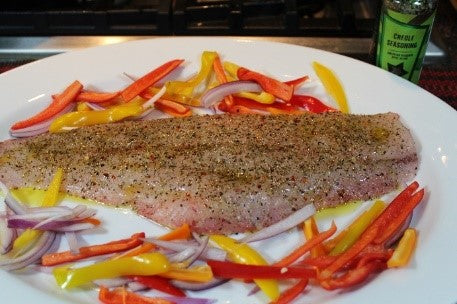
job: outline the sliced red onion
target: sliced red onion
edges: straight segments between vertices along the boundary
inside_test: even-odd
[[[104,286],[108,288],[113,288],[123,286],[132,282],[132,280],[127,278],[119,277],[120,278],[104,279],[99,279],[92,282],[98,286]]]
[[[40,212],[27,212],[26,214],[12,215],[7,218],[10,219],[19,219],[24,220],[39,221],[37,222],[51,218],[57,217],[72,216],[73,218],[73,214],[72,210],[62,211],[46,212],[46,210],[44,210]]]
[[[153,120],[166,118],[170,118],[172,116],[154,108],[149,108],[151,109],[148,109],[144,112],[142,114],[139,119],[144,120]]]
[[[7,206],[16,214],[24,214],[28,212],[28,208],[20,203],[13,197],[8,189],[4,184],[0,182],[0,187],[5,197],[4,199]]]
[[[166,91],[166,86],[163,86],[156,94],[142,105],[143,108],[146,109],[152,107],[156,101],[164,95]]]
[[[199,246],[198,243],[194,242],[167,241],[160,240],[153,238],[145,238],[144,241],[152,243],[160,247],[168,249],[175,251],[181,251],[189,247],[195,248],[195,249]],[[226,252],[220,249],[212,247],[206,247],[201,255],[205,259],[210,259],[222,261],[226,260]]]
[[[70,232],[65,232],[65,236],[67,240],[70,250],[73,254],[79,254],[80,252],[80,247],[81,247],[77,239],[76,233],[72,231],[68,231]]]
[[[259,286],[257,285],[256,285],[249,291],[248,296],[251,296],[259,292],[260,290]]]
[[[199,291],[208,289],[216,287],[228,281],[227,279],[214,279],[210,281],[205,283],[194,283],[178,280],[174,280],[170,281],[173,285],[179,288],[184,290]]]
[[[6,259],[0,260],[0,267],[6,270],[15,270],[23,268],[39,260],[51,247],[56,237],[56,233],[45,231],[40,237],[37,242],[33,247],[33,248],[28,251],[24,254],[16,258],[10,259]]]
[[[413,212],[410,213],[410,214],[405,220],[401,227],[386,241],[384,246],[387,248],[389,248],[399,240],[403,235],[406,229],[410,227],[411,221],[413,217]]]
[[[198,260],[203,253],[207,248],[209,242],[209,238],[210,237],[206,236],[201,239],[200,245],[195,251],[195,252],[190,258],[188,262],[190,267],[196,260]]]
[[[88,102],[86,102],[86,105],[90,108],[95,111],[99,111],[106,110],[106,108],[96,103]]]
[[[44,133],[48,131],[49,127],[56,118],[73,110],[76,104],[72,103],[67,106],[64,109],[47,120],[25,128],[13,130],[11,128],[10,133],[10,135],[14,137],[29,137],[37,135]]]
[[[138,282],[131,282],[127,284],[127,287],[130,291],[135,292],[150,289],[150,288],[145,285],[142,284]]]
[[[229,95],[241,92],[262,92],[262,89],[260,85],[254,82],[250,81],[234,81],[232,82],[228,82],[217,86],[205,92],[201,98],[201,106],[207,108],[211,107],[218,103],[225,97]]]
[[[182,262],[188,259],[194,255],[197,250],[194,248],[191,247],[187,248],[182,251],[173,254],[168,256],[169,261],[172,262]]]
[[[217,302],[217,301],[213,299],[201,298],[180,297],[165,296],[161,296],[161,299],[163,299],[171,302],[175,304],[212,304]]]
[[[89,229],[94,227],[94,225],[90,223],[82,223],[77,220],[65,220],[61,221],[55,220],[57,221],[50,222],[40,226],[37,229],[45,231],[62,231],[60,232],[69,231],[77,231],[82,230]],[[20,219],[8,219],[8,227],[11,228],[27,229],[32,228],[37,226],[40,222],[36,221]]]
[[[57,221],[70,220],[73,218],[74,218],[72,211],[70,214],[61,214],[51,217],[40,222],[33,227],[31,228],[34,229],[38,229],[43,226],[49,223],[51,223]]]
[[[15,239],[16,239],[17,235],[16,229],[12,229],[7,227],[7,222],[6,217],[1,216],[0,221],[0,255],[7,253],[11,250],[13,244]]]
[[[240,242],[246,243],[251,242],[263,240],[272,237],[288,230],[296,226],[304,221],[317,212],[313,204],[307,204],[307,205],[294,213],[288,217],[276,223],[247,236],[241,239]]]

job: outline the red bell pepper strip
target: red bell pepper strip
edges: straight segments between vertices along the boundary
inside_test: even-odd
[[[160,66],[142,77],[135,81],[127,87],[120,93],[124,101],[127,102],[129,101],[154,84],[163,78],[171,72],[181,64],[184,60],[180,59],[176,59],[168,62]]]
[[[288,81],[285,81],[284,83],[295,88],[299,86],[304,82],[309,79],[309,76],[304,76],[302,77]]]
[[[405,201],[408,200],[412,193],[418,187],[418,183],[414,182],[401,192],[371,224],[354,244],[337,258],[334,262],[321,272],[319,276],[321,280],[329,279],[333,273],[334,273],[353,260],[365,248],[374,241],[376,237],[380,234],[390,221],[396,217],[396,215],[400,213]]]
[[[269,108],[273,108],[284,111],[285,112],[293,113],[300,110],[299,108],[291,105],[292,104],[287,103],[275,102],[271,104],[263,104],[247,98],[239,97],[235,96],[233,97],[234,103],[234,105],[244,106],[245,107],[251,109],[259,110],[268,111]]]
[[[158,290],[165,293],[175,296],[180,297],[185,297],[186,295],[182,290],[176,287],[169,282],[169,279],[157,276],[133,276],[132,278],[133,280],[142,284],[152,289]]]
[[[114,99],[118,96],[119,96],[120,92],[111,92],[113,93],[105,92],[86,91],[82,91],[76,98],[76,101],[85,102],[99,103],[112,101]]]
[[[83,86],[79,81],[74,81],[71,85],[66,88],[62,93],[56,96],[48,107],[42,111],[35,115],[25,120],[17,122],[10,128],[13,130],[20,129],[31,126],[49,119],[55,115],[60,112],[71,103],[74,102],[77,96],[82,90]]]
[[[304,244],[293,251],[290,254],[279,261],[273,264],[275,266],[279,266],[283,267],[291,264],[301,257],[316,246],[316,245],[320,244],[325,240],[332,236],[336,232],[337,228],[333,221],[331,227],[326,231],[320,233],[312,238]]]
[[[303,95],[293,95],[289,102],[290,102],[291,105],[303,108],[308,111],[314,113],[333,112],[337,111],[337,110],[333,108],[326,105],[316,98],[311,96]]]
[[[103,244],[90,246],[86,247],[81,247],[78,254],[73,253],[69,251],[45,254],[42,258],[41,262],[43,266],[52,266],[64,263],[72,262],[91,257],[96,256],[112,253],[118,252],[130,249],[142,244],[144,242],[140,239],[145,237],[145,233],[138,233],[131,236],[131,238],[119,240]]]
[[[388,240],[403,224],[407,218],[415,208],[421,201],[424,195],[424,189],[421,189],[412,196],[404,205],[401,211],[396,218],[389,222],[388,226],[384,230],[382,234],[377,237],[374,241],[375,244],[382,244]]]
[[[210,266],[214,276],[216,277],[230,279],[236,278],[237,279],[277,279],[300,278],[312,278],[316,277],[316,270],[302,267],[283,267],[277,266],[255,265],[249,265],[230,262],[212,260],[208,260],[207,263]]]
[[[101,286],[99,292],[99,299],[102,303],[107,304],[172,304],[174,303],[164,299],[147,297],[128,291],[124,288],[116,288],[111,291],[107,287]]]
[[[320,281],[320,285],[327,290],[333,290],[343,288],[348,288],[353,287],[363,282],[372,274],[376,272],[381,271],[387,268],[386,261],[375,260],[350,270],[342,276],[337,278],[331,278],[326,280]]]
[[[250,81],[254,81],[258,83],[262,88],[262,89],[271,94],[287,102],[290,100],[293,94],[293,87],[282,82],[272,78],[256,72],[250,70],[243,67],[240,67],[237,72],[237,75],[240,80]]]
[[[302,293],[308,284],[309,279],[301,279],[294,285],[292,287],[281,293],[280,297],[275,301],[271,302],[271,304],[286,304],[290,303]]]

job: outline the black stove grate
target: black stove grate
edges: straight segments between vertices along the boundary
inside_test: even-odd
[[[371,37],[375,18],[375,7],[378,0],[328,0],[324,1],[314,0],[22,0],[14,1],[5,0],[0,15],[0,32],[4,35],[143,35],[231,35],[264,36],[306,36]]]

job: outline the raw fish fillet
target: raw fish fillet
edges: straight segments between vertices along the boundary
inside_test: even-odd
[[[0,144],[0,180],[10,187],[29,187],[46,188],[58,166],[64,169],[65,175],[62,189],[70,194],[92,199],[114,206],[130,206],[135,212],[166,226],[175,227],[187,222],[197,233],[230,233],[252,231],[275,223],[307,204],[313,204],[318,208],[336,206],[349,201],[372,199],[392,191],[414,177],[417,170],[418,160],[414,141],[409,131],[400,121],[399,115],[392,113],[373,115],[352,115],[337,113],[263,116],[259,115],[230,115],[196,116],[148,121],[133,121],[82,128],[63,133],[47,134],[25,139],[7,140]]]

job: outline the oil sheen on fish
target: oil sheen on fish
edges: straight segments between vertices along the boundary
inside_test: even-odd
[[[187,222],[197,232],[235,233],[258,229],[277,222],[307,204],[314,204],[318,208],[334,206],[353,200],[366,200],[386,194],[412,178],[416,173],[418,160],[414,141],[408,129],[402,125],[398,115],[393,113],[373,115],[350,115],[338,113],[264,116],[260,115],[229,115],[197,116],[149,121],[133,121],[83,128],[64,133],[47,134],[25,139],[8,140],[0,144],[0,180],[10,187],[46,187],[57,167],[63,168],[65,175],[62,189],[71,194],[96,200],[114,206],[129,206],[138,213],[163,225],[175,227]]]

